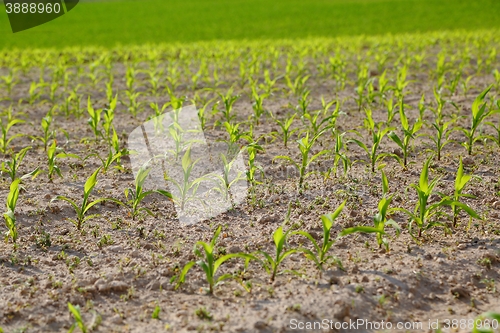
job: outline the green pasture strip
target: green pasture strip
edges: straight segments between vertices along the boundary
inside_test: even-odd
[[[384,0],[272,0],[143,0],[139,1],[98,1],[82,2],[71,12],[55,20],[38,27],[14,34],[11,31],[6,13],[0,14],[0,48],[37,48],[79,46],[95,46],[113,47],[120,45],[132,45],[223,40],[298,39],[317,37],[333,37],[351,35],[377,35],[452,30],[468,30],[500,28],[500,0]]]

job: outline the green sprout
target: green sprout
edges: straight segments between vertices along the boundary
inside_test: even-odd
[[[154,193],[158,193],[163,195],[168,198],[172,199],[172,195],[168,192],[163,190],[156,190],[144,191],[143,186],[146,179],[150,171],[150,169],[144,166],[139,169],[139,170],[136,176],[135,181],[135,189],[128,188],[124,191],[127,202],[130,207],[132,218],[135,219],[142,210],[152,216],[155,216],[148,208],[144,207],[138,207],[144,198]]]
[[[42,142],[44,149],[44,151],[47,151],[47,149],[49,142],[53,139],[55,135],[55,131],[50,129],[53,119],[53,109],[51,109],[46,115],[46,116],[42,118],[41,125],[43,133],[43,136],[32,136],[32,140],[37,140]]]
[[[89,331],[85,324],[84,324],[80,309],[78,305],[74,306],[70,303],[68,303],[68,307],[75,320],[75,321],[70,328],[71,329],[67,332],[69,333],[73,332],[76,327],[80,328],[80,329],[82,333],[86,333]]]
[[[403,165],[405,169],[407,166],[407,161],[409,154],[410,146],[417,132],[419,131],[423,124],[422,120],[419,119],[410,127],[409,122],[404,110],[404,105],[402,102],[401,104],[399,112],[401,124],[401,127],[403,131],[403,136],[401,139],[395,132],[391,131],[387,136],[394,141],[401,149],[403,153]]]
[[[424,163],[420,178],[419,183],[409,185],[417,191],[418,201],[413,212],[407,210],[402,208],[398,209],[403,211],[409,216],[410,220],[409,228],[411,234],[411,226],[414,221],[417,225],[418,229],[418,237],[421,237],[423,231],[436,226],[446,226],[442,223],[431,220],[439,211],[442,207],[447,206],[459,207],[471,216],[478,219],[481,219],[476,212],[466,205],[450,198],[442,195],[442,199],[436,203],[430,204],[429,201],[430,196],[434,194],[438,195],[439,193],[434,190],[440,179],[439,177],[434,178],[430,183],[428,178],[429,170],[429,165],[432,159],[432,156]]]
[[[484,100],[486,96],[491,89],[493,85],[490,85],[476,98],[472,105],[472,120],[470,128],[471,129],[461,128],[462,132],[466,135],[467,141],[462,144],[467,150],[468,154],[472,155],[473,145],[476,141],[481,140],[484,136],[480,135],[476,137],[476,132],[483,121],[488,117],[498,111],[494,110],[486,111],[487,104]]]
[[[100,121],[101,121],[101,117],[102,109],[95,110],[92,106],[90,99],[90,96],[88,96],[87,108],[88,114],[89,112],[90,118],[88,119],[88,123],[93,131],[95,136],[95,140],[98,141],[98,139],[102,134],[98,127],[99,127]]]
[[[237,253],[227,254],[217,258],[214,255],[216,242],[221,232],[221,226],[219,226],[214,235],[210,243],[208,243],[201,241],[196,242],[194,249],[194,254],[201,258],[199,261],[190,261],[184,266],[177,281],[176,288],[178,288],[181,284],[185,282],[185,278],[190,269],[195,265],[200,266],[204,271],[209,288],[209,293],[213,294],[215,285],[225,279],[232,278],[232,274],[225,274],[216,278],[216,274],[220,266],[225,262],[233,258],[244,258],[247,265],[252,256],[241,253]],[[203,250],[203,254],[200,250],[201,247]]]
[[[25,147],[17,153],[13,155],[10,161],[2,162],[0,169],[2,173],[7,173],[13,182],[18,176],[18,170],[26,154],[32,147]],[[22,180],[31,177],[35,178],[38,174],[40,169],[37,168],[32,171],[18,178]]]
[[[375,124],[375,123],[372,117],[372,113],[371,109],[366,109],[365,127],[367,127],[369,131],[372,135],[372,142],[371,147],[369,147],[359,140],[355,139],[348,140],[355,143],[365,151],[368,155],[371,167],[371,171],[375,173],[375,166],[378,161],[383,159],[388,156],[392,156],[395,154],[379,153],[378,149],[382,141],[386,134],[387,134],[394,129],[392,127],[388,127],[384,129],[381,129],[382,123]]]
[[[79,230],[81,230],[85,222],[92,218],[98,216],[98,214],[88,215],[87,216],[87,212],[94,206],[102,202],[109,201],[113,202],[117,204],[122,205],[123,203],[115,199],[111,198],[100,198],[93,201],[90,200],[90,195],[97,183],[97,176],[102,167],[98,167],[94,172],[86,181],[84,187],[83,200],[79,206],[74,200],[64,196],[58,196],[51,201],[62,200],[67,202],[71,204],[74,209],[76,213],[76,219],[69,219],[76,227]]]
[[[357,226],[345,229],[341,232],[340,236],[343,236],[355,233],[376,233],[377,243],[380,249],[383,244],[387,251],[389,251],[389,244],[386,238],[382,237],[386,234],[385,227],[389,225],[396,229],[396,234],[399,235],[400,233],[400,228],[398,224],[393,220],[388,218],[388,215],[393,211],[389,207],[392,201],[393,195],[389,196],[388,193],[389,188],[388,185],[388,180],[384,172],[382,170],[382,181],[383,195],[381,199],[378,204],[378,213],[373,217],[374,227],[366,226]]]
[[[327,150],[323,150],[311,156],[310,155],[312,149],[314,144],[319,137],[324,133],[325,128],[310,139],[309,136],[309,132],[306,133],[306,136],[298,140],[297,141],[300,152],[300,162],[295,162],[291,157],[287,156],[276,156],[275,159],[283,159],[293,164],[299,171],[299,182],[298,186],[299,190],[299,193],[302,193],[304,186],[304,179],[315,171],[307,172],[308,167],[318,158],[328,152]]]
[[[18,133],[14,135],[9,138],[8,134],[11,128],[16,125],[24,123],[26,121],[19,119],[9,119],[7,124],[5,126],[4,121],[0,119],[0,126],[2,133],[2,135],[0,139],[0,152],[4,154],[6,154],[8,151],[9,144],[15,139],[23,136],[23,134],[22,133]]]
[[[287,146],[288,142],[293,134],[299,129],[291,129],[296,114],[294,114],[290,117],[283,121],[280,120],[276,118],[271,114],[271,115],[280,128],[281,130],[281,135],[285,149]]]
[[[312,251],[306,248],[298,248],[296,251],[303,252],[306,258],[314,262],[320,274],[323,270],[323,266],[329,258],[333,258],[330,256],[326,256],[331,247],[335,243],[335,239],[330,238],[331,229],[335,220],[339,216],[343,209],[346,203],[345,201],[336,209],[335,213],[323,215],[321,217],[323,228],[323,240],[322,244],[318,244],[312,235],[305,231],[298,231],[291,233],[304,236],[312,242],[315,252]]]
[[[15,179],[10,186],[10,190],[6,202],[7,210],[4,214],[5,223],[8,229],[5,235],[5,239],[8,240],[9,237],[12,238],[13,242],[16,243],[18,236],[17,227],[16,223],[15,210],[17,203],[19,195],[19,190],[20,179]]]
[[[461,197],[475,198],[475,196],[462,193],[463,190],[472,177],[472,175],[464,174],[462,159],[460,156],[459,163],[459,167],[457,171],[454,187],[454,192],[453,199],[458,202]],[[461,208],[455,204],[451,204],[452,209],[453,213],[453,226],[456,227],[458,220],[458,215]]]
[[[264,260],[261,260],[256,257],[251,257],[258,260],[263,266],[267,273],[271,275],[270,278],[271,282],[274,281],[279,267],[286,257],[298,251],[298,249],[292,249],[286,250],[285,247],[287,239],[289,235],[290,230],[283,232],[283,227],[280,226],[273,234],[273,239],[275,247],[275,255],[273,259],[273,256],[261,250],[256,252],[264,256]]]

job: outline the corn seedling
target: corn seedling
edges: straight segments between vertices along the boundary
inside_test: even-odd
[[[123,170],[123,166],[117,162],[121,159],[120,158],[124,156],[124,154],[122,151],[114,152],[113,149],[110,149],[106,158],[101,158],[99,154],[95,153],[88,156],[94,156],[98,157],[102,164],[102,171],[104,175],[115,161],[118,164],[114,167],[119,170]]]
[[[82,333],[86,333],[90,331],[90,330],[85,324],[83,321],[83,317],[82,317],[80,308],[78,305],[74,306],[70,303],[68,301],[68,308],[75,321],[71,326],[68,332],[68,333],[72,333],[77,327],[81,330]]]
[[[183,268],[177,281],[176,288],[178,288],[181,284],[185,282],[185,278],[190,269],[195,265],[199,266],[203,269],[209,288],[209,293],[213,294],[214,290],[214,286],[225,279],[232,278],[232,274],[225,274],[216,278],[216,274],[220,266],[225,262],[233,258],[240,258],[245,259],[246,265],[247,265],[252,256],[241,253],[235,253],[224,255],[218,258],[214,257],[214,252],[216,249],[216,243],[221,231],[221,227],[219,226],[214,235],[210,243],[208,243],[201,241],[196,242],[194,249],[195,256],[199,256],[201,260],[188,262]],[[199,250],[203,248],[203,252]]]
[[[59,87],[59,83],[57,82],[52,82],[49,86],[50,91],[49,92],[49,98],[53,103],[56,99],[56,96],[57,90]]]
[[[31,177],[35,178],[39,172],[39,168],[36,169],[20,177],[18,177],[18,170],[26,154],[32,147],[26,147],[14,155],[12,157],[10,161],[2,162],[1,169],[2,173],[6,173],[11,179],[12,182],[17,178],[20,178],[22,180]]]
[[[298,104],[296,107],[296,109],[302,116],[309,113],[309,112],[308,108],[311,102],[311,99],[309,98],[310,92],[309,90],[305,90],[301,95],[298,100]]]
[[[298,129],[291,129],[296,114],[293,114],[292,116],[283,121],[280,120],[272,116],[276,123],[277,123],[281,130],[281,135],[285,148],[287,148],[287,146],[288,142],[291,137]]]
[[[382,123],[375,124],[375,123],[372,117],[372,112],[370,109],[366,109],[365,127],[367,127],[372,135],[372,142],[371,147],[369,147],[359,140],[355,139],[350,139],[349,142],[354,142],[366,152],[370,161],[371,171],[375,173],[375,166],[378,161],[383,159],[388,156],[393,156],[394,154],[383,153],[379,153],[378,150],[379,146],[386,134],[393,130],[393,128],[389,127],[382,129]]]
[[[473,88],[474,86],[470,84],[471,80],[473,79],[474,75],[471,75],[469,76],[460,82],[460,84],[462,88],[463,95],[466,99],[467,98],[469,90]],[[498,87],[497,88],[498,90]]]
[[[274,281],[279,267],[286,257],[298,251],[297,249],[293,249],[285,250],[286,242],[289,235],[290,230],[283,232],[283,228],[281,225],[273,234],[273,239],[275,247],[275,253],[274,258],[269,254],[260,250],[256,252],[264,256],[264,260],[257,259],[263,266],[267,273],[271,275],[270,278],[271,282]]]
[[[158,70],[154,68],[152,69],[151,69],[147,72],[148,76],[148,81],[150,85],[151,93],[153,96],[157,96],[160,84],[160,79],[163,75],[164,73],[164,69],[162,69]]]
[[[15,210],[17,203],[19,195],[19,189],[20,179],[15,179],[11,184],[9,193],[7,197],[6,204],[7,210],[4,214],[5,223],[8,230],[5,235],[5,239],[7,242],[9,238],[12,238],[13,242],[16,243],[18,236],[16,221]]]
[[[395,94],[398,99],[398,100],[402,100],[405,94],[404,90],[412,81],[407,80],[407,74],[408,68],[406,64],[398,71],[394,90]]]
[[[394,131],[388,132],[388,137],[392,140],[401,148],[403,155],[403,165],[405,169],[407,166],[407,160],[410,152],[410,148],[412,141],[415,137],[416,133],[419,131],[423,124],[422,120],[418,119],[414,124],[410,126],[409,122],[404,110],[404,104],[405,103],[401,102],[399,111],[401,126],[403,132],[403,136],[401,139]]]
[[[99,214],[87,215],[87,212],[94,206],[102,202],[109,201],[113,202],[117,204],[122,205],[123,203],[115,199],[111,198],[100,198],[93,201],[90,200],[90,196],[93,190],[97,183],[97,175],[101,169],[100,167],[94,171],[94,172],[87,180],[84,186],[83,199],[81,204],[77,204],[74,200],[64,196],[58,196],[51,201],[61,200],[69,203],[74,208],[76,215],[76,219],[69,219],[76,227],[79,230],[81,230],[85,222],[92,218],[97,216]]]
[[[101,121],[101,117],[102,109],[96,110],[92,107],[90,99],[90,96],[88,96],[87,110],[90,117],[88,120],[88,124],[89,124],[95,136],[95,140],[98,141],[98,139],[102,134],[98,127],[99,127],[100,121]]]
[[[383,244],[387,252],[389,250],[389,244],[387,238],[383,237],[386,233],[385,229],[387,225],[394,227],[396,231],[396,235],[400,235],[400,228],[398,224],[393,220],[388,218],[392,211],[389,207],[391,203],[393,196],[388,196],[388,180],[384,172],[382,170],[382,181],[383,195],[382,199],[378,202],[378,210],[377,214],[373,217],[374,227],[364,226],[358,226],[345,229],[341,232],[340,236],[343,236],[355,233],[376,233],[377,243],[380,249]]]
[[[323,115],[324,117],[328,117],[329,122],[329,126],[332,128],[336,128],[336,123],[338,116],[342,113],[340,110],[341,102],[338,100],[333,100],[327,103],[323,97],[321,97],[322,109]],[[335,104],[335,109],[331,112],[329,111],[333,104]]]
[[[393,89],[393,87],[389,86],[389,80],[390,79],[386,78],[387,73],[387,69],[385,69],[381,76],[378,79],[378,92],[381,101],[386,99],[386,96],[389,91]]]
[[[347,201],[344,201],[335,211],[334,213],[330,214],[322,215],[321,217],[323,228],[323,240],[322,244],[318,244],[312,235],[305,231],[301,231],[293,232],[292,235],[296,234],[304,236],[312,242],[314,248],[314,252],[306,248],[298,248],[297,251],[302,252],[306,258],[314,262],[320,274],[323,270],[323,266],[329,258],[333,258],[327,255],[331,247],[335,243],[335,239],[331,239],[330,233],[334,222],[339,215],[342,211]]]
[[[233,95],[233,90],[231,87],[228,92],[224,95],[225,94],[218,93],[218,95],[221,99],[223,103],[223,109],[219,111],[222,113],[224,121],[230,123],[235,116],[232,111],[235,103],[240,97],[239,95]]]
[[[355,90],[356,94],[355,101],[356,102],[358,107],[358,111],[360,111],[362,107],[365,100],[364,94],[366,89],[372,80],[368,78],[368,72],[369,66],[366,64],[362,64],[358,70],[356,87]]]
[[[314,114],[308,113],[304,113],[302,117],[303,123],[305,119],[309,122],[309,126],[305,125],[310,129],[312,136],[313,136],[320,132],[325,130],[331,127],[333,125],[332,124],[331,120],[333,116],[326,117],[319,120],[321,115],[324,113],[320,110],[313,113]]]
[[[244,132],[239,130],[240,123],[235,124],[227,122],[223,122],[224,129],[225,127],[227,133],[229,136],[229,146],[233,145],[231,144],[236,144],[239,140],[243,138],[247,138],[248,140],[248,132]]]
[[[166,90],[170,98],[170,100],[168,103],[173,109],[175,111],[180,110],[186,100],[186,97],[184,96],[179,97],[175,95],[175,89],[168,86],[166,86]]]
[[[127,108],[128,106],[128,111],[132,114],[134,118],[136,117],[140,110],[141,104],[137,99],[141,94],[141,92],[137,92],[125,91],[126,94],[128,99],[128,103]]]
[[[265,111],[263,105],[265,98],[269,97],[268,93],[259,94],[257,91],[255,86],[252,86],[252,98],[253,100],[252,107],[254,111],[253,118],[254,116],[254,122],[258,124],[260,123],[260,119],[264,113]]]
[[[424,163],[420,178],[419,183],[410,185],[417,193],[418,197],[418,201],[413,212],[400,208],[396,209],[406,213],[410,217],[409,229],[412,236],[412,224],[414,221],[418,228],[418,237],[421,237],[422,232],[432,227],[440,226],[447,227],[442,222],[433,221],[433,217],[437,214],[442,207],[451,205],[459,207],[473,217],[480,219],[480,217],[470,208],[466,205],[441,194],[442,199],[436,203],[430,204],[429,199],[431,195],[435,194],[439,195],[439,193],[434,190],[440,179],[438,176],[429,182],[428,176],[429,172],[429,165],[432,159],[432,156]]]
[[[394,102],[393,98],[391,98],[383,101],[386,107],[387,111],[387,119],[386,124],[389,126],[392,122],[394,118],[397,113],[396,105]]]
[[[169,192],[162,190],[156,190],[144,191],[143,185],[151,169],[145,167],[141,167],[138,172],[135,179],[135,187],[125,189],[124,193],[128,204],[130,208],[130,213],[134,221],[138,214],[143,211],[147,213],[152,216],[155,216],[148,208],[139,206],[144,198],[154,193],[158,193],[163,195],[170,199],[173,198]]]
[[[22,137],[24,135],[20,133],[14,135],[8,138],[8,134],[11,128],[16,125],[24,123],[24,120],[18,119],[9,119],[7,124],[5,125],[3,120],[0,119],[0,125],[2,132],[2,134],[0,142],[0,152],[4,154],[6,154],[8,150],[8,148],[11,142],[16,138]]]
[[[302,193],[304,180],[307,177],[315,171],[307,172],[308,167],[318,158],[328,152],[327,150],[323,150],[311,156],[310,156],[312,148],[317,139],[324,133],[324,129],[311,138],[309,136],[309,132],[302,138],[297,141],[300,152],[300,162],[295,162],[291,157],[287,156],[276,156],[275,159],[283,159],[289,162],[296,167],[299,171],[299,180],[298,187],[299,193]]]
[[[447,85],[445,86],[448,91],[449,91],[451,95],[455,95],[460,82],[461,82],[462,72],[461,68],[460,70],[456,71]]]
[[[122,148],[120,148],[120,142],[114,126],[112,128],[111,144],[111,148],[112,148],[114,152],[113,156],[115,156],[115,154],[120,153],[121,156],[120,156],[115,160],[117,164],[118,169],[123,169],[123,165],[121,163],[121,157],[124,156],[128,155],[129,153],[128,149],[126,147]]]
[[[63,152],[57,153],[58,149],[56,145],[56,139],[55,141],[54,139],[52,144],[47,150],[48,173],[48,177],[50,181],[51,180],[53,179],[54,174],[56,174],[60,177],[62,177],[62,174],[60,169],[57,164],[57,160],[63,158],[71,157],[73,158],[80,159],[79,155],[69,153],[65,153]]]
[[[113,85],[114,81],[113,77],[109,77],[111,78],[105,83],[106,89],[106,100],[108,101],[108,105],[109,103],[110,105],[113,100]]]
[[[453,197],[454,201],[458,202],[463,197],[471,198],[475,198],[475,196],[462,193],[463,190],[472,177],[472,175],[464,174],[462,159],[460,156],[459,163],[459,167],[457,171],[454,187],[454,193]],[[458,216],[460,209],[460,207],[454,204],[451,204],[452,209],[453,213],[453,226],[456,227],[458,220]]]
[[[2,80],[7,91],[8,96],[10,97],[12,93],[12,90],[18,82],[15,77],[16,73],[16,71],[14,70],[9,70],[9,74],[4,76],[0,76],[1,81]]]
[[[194,180],[190,181],[192,171],[194,167],[198,160],[194,161],[191,158],[191,150],[189,147],[184,154],[181,162],[182,172],[183,172],[181,181],[180,182],[175,179],[170,177],[166,174],[164,176],[166,180],[171,182],[177,188],[179,195],[173,195],[172,200],[179,206],[181,210],[184,210],[185,204],[189,201],[195,198],[199,186],[202,181],[206,180],[206,177],[201,177]]]
[[[104,130],[104,131],[103,135],[106,140],[110,141],[111,139],[113,126],[113,122],[118,99],[118,95],[114,95],[116,96],[110,101],[109,108],[106,108],[102,111],[104,112],[103,117],[103,122],[102,126]]]
[[[42,93],[42,89],[45,85],[45,83],[41,82],[40,83],[32,82],[31,82],[29,90],[29,104],[32,105],[34,104],[37,99],[39,99]]]
[[[488,111],[486,110],[487,104],[484,100],[487,94],[491,90],[492,86],[491,84],[476,98],[472,105],[472,120],[471,125],[469,129],[461,128],[462,131],[465,135],[467,140],[462,144],[467,150],[468,154],[471,155],[473,148],[473,144],[484,137],[482,135],[476,136],[476,132],[481,124],[484,120],[495,112],[497,112],[492,110]]]
[[[75,114],[78,119],[80,116],[80,106],[83,96],[79,94],[75,91],[71,91],[68,96],[64,97],[64,102],[62,108],[62,109],[67,118],[68,117],[72,114]],[[79,86],[78,84],[75,90],[77,90]]]
[[[222,175],[216,174],[212,175],[216,178],[214,180],[216,185],[214,189],[215,190],[222,194],[225,200],[230,200],[233,210],[235,207],[234,202],[230,190],[233,185],[241,181],[247,180],[242,171],[238,171],[232,180],[230,180],[230,176],[234,173],[233,168],[233,164],[237,159],[227,162],[227,157],[223,154],[221,154],[221,158],[223,163]]]
[[[158,319],[160,319],[160,315],[161,309],[159,305],[156,305],[154,310],[153,311],[151,318],[154,319],[160,320]]]
[[[163,122],[164,118],[164,111],[168,106],[167,102],[160,108],[158,104],[159,103],[150,103],[150,107],[152,108],[155,113],[153,117],[153,122],[155,130],[156,133],[159,134],[163,132],[164,128]]]
[[[47,151],[47,149],[49,142],[53,139],[55,135],[55,131],[50,129],[53,119],[53,109],[51,109],[46,115],[46,116],[42,118],[41,124],[43,135],[44,136],[34,136],[30,137],[34,140],[37,140],[42,142],[44,149],[44,151]]]
[[[260,84],[259,87],[264,90],[265,94],[268,96],[279,89],[275,88],[276,82],[282,77],[276,77],[273,79],[271,79],[270,71],[266,69],[264,72],[264,83]]]
[[[126,86],[128,90],[129,91],[133,91],[136,77],[136,70],[134,66],[134,64],[131,65],[126,67]]]
[[[446,145],[452,142],[449,138],[453,131],[453,129],[449,129],[451,125],[456,122],[457,118],[453,118],[447,122],[440,122],[438,118],[436,118],[434,123],[432,123],[433,128],[437,131],[432,135],[426,134],[424,135],[427,136],[433,141],[435,147],[434,150],[436,158],[439,162],[441,159],[442,151]]]
[[[296,96],[302,95],[305,91],[307,91],[305,86],[310,77],[310,75],[301,76],[297,76],[293,81],[289,75],[288,73],[286,76],[285,74],[285,79],[287,87],[290,89],[290,93]]]
[[[329,168],[325,174],[325,180],[329,178],[332,173],[334,177],[337,177],[337,172],[339,164],[342,162],[343,170],[343,174],[345,177],[347,173],[352,164],[350,159],[344,151],[346,147],[343,141],[344,133],[341,134],[339,131],[332,129],[335,137],[335,145],[333,151],[330,152],[333,156],[333,166]]]
[[[262,167],[256,163],[255,159],[257,155],[257,152],[261,151],[262,153],[263,149],[263,148],[254,142],[247,145],[246,149],[248,153],[248,161],[247,180],[248,180],[250,184],[255,185],[259,182],[256,181],[256,174],[259,170],[260,172],[262,177],[264,171]]]

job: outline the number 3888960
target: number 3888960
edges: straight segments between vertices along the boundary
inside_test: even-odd
[[[29,14],[27,13],[34,14],[38,13],[40,14],[45,13],[49,14],[54,13],[60,13],[61,9],[61,5],[58,3],[13,3],[6,3],[5,5],[7,14],[15,13],[13,14]]]

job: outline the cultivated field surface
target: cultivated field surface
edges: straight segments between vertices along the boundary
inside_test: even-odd
[[[0,199],[6,202],[0,231],[7,241],[0,244],[0,331],[9,332],[142,332],[288,332],[329,331],[316,325],[325,318],[332,332],[439,332],[428,324],[439,319],[442,332],[473,332],[473,318],[493,326],[500,310],[500,64],[498,30],[469,33],[432,33],[389,36],[252,42],[211,42],[173,46],[150,46],[107,49],[94,47],[53,50],[2,51],[0,55],[1,170]],[[169,188],[147,188],[148,166],[133,168],[134,153],[126,144],[131,132],[145,122],[194,105],[208,145],[227,144],[229,150],[243,151],[246,171],[240,175],[248,185],[244,200],[224,213],[192,225],[180,224],[176,208],[195,200],[198,181],[187,172],[196,162],[187,143],[175,151],[187,176],[178,196]],[[360,319],[394,324],[392,330],[359,326],[356,331],[343,324]],[[234,183],[222,176],[212,190],[228,194]],[[172,143],[186,132],[173,125],[165,132]],[[229,159],[224,166],[228,173],[232,166]],[[408,325],[397,330],[397,322]],[[482,332],[499,332],[488,328]]]

